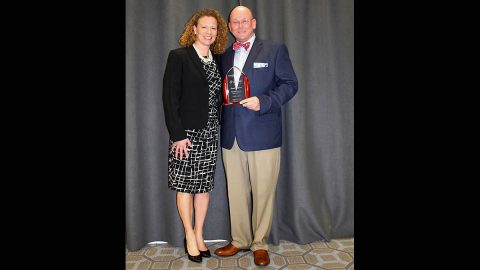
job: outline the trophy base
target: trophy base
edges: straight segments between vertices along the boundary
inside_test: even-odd
[[[229,103],[223,103],[223,106],[238,105],[240,105],[240,102],[233,102]]]

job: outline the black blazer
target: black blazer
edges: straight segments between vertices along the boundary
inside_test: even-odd
[[[165,119],[171,140],[176,141],[182,140],[187,138],[185,129],[200,129],[205,128],[208,120],[209,94],[209,88],[206,75],[201,62],[193,46],[185,48],[180,48],[170,51],[163,79],[163,100]],[[221,106],[220,98],[221,96],[221,90],[219,94],[218,112],[220,112]],[[219,69],[217,56],[215,54],[214,59],[217,64],[217,70]]]

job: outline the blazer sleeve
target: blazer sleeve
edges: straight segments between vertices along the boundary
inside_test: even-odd
[[[188,138],[187,137],[180,115],[180,104],[182,84],[181,80],[182,74],[182,63],[181,58],[173,49],[169,54],[163,80],[163,93],[162,95],[165,119],[166,125],[171,138],[174,142],[181,140]]]
[[[275,87],[266,94],[258,97],[260,101],[260,114],[264,114],[273,111],[279,110],[283,104],[284,104],[288,101],[295,95],[298,90],[298,81],[291,62],[289,56],[287,47],[283,44],[281,44],[277,52],[275,62]]]

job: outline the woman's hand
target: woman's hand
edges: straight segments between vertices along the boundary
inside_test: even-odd
[[[186,139],[174,142],[172,145],[171,152],[175,151],[175,156],[178,160],[178,156],[180,156],[180,160],[184,159],[183,158],[183,154],[185,154],[185,157],[188,158],[188,145],[191,149],[192,145],[192,144],[188,138]]]

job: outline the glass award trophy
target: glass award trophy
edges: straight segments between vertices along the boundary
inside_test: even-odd
[[[246,75],[237,67],[233,66],[227,73],[223,81],[222,88],[223,95],[224,99],[223,105],[229,105],[238,104],[242,100],[250,97],[250,87],[249,82]],[[235,81],[234,76],[235,70],[240,73],[240,75],[237,88],[235,85]]]

